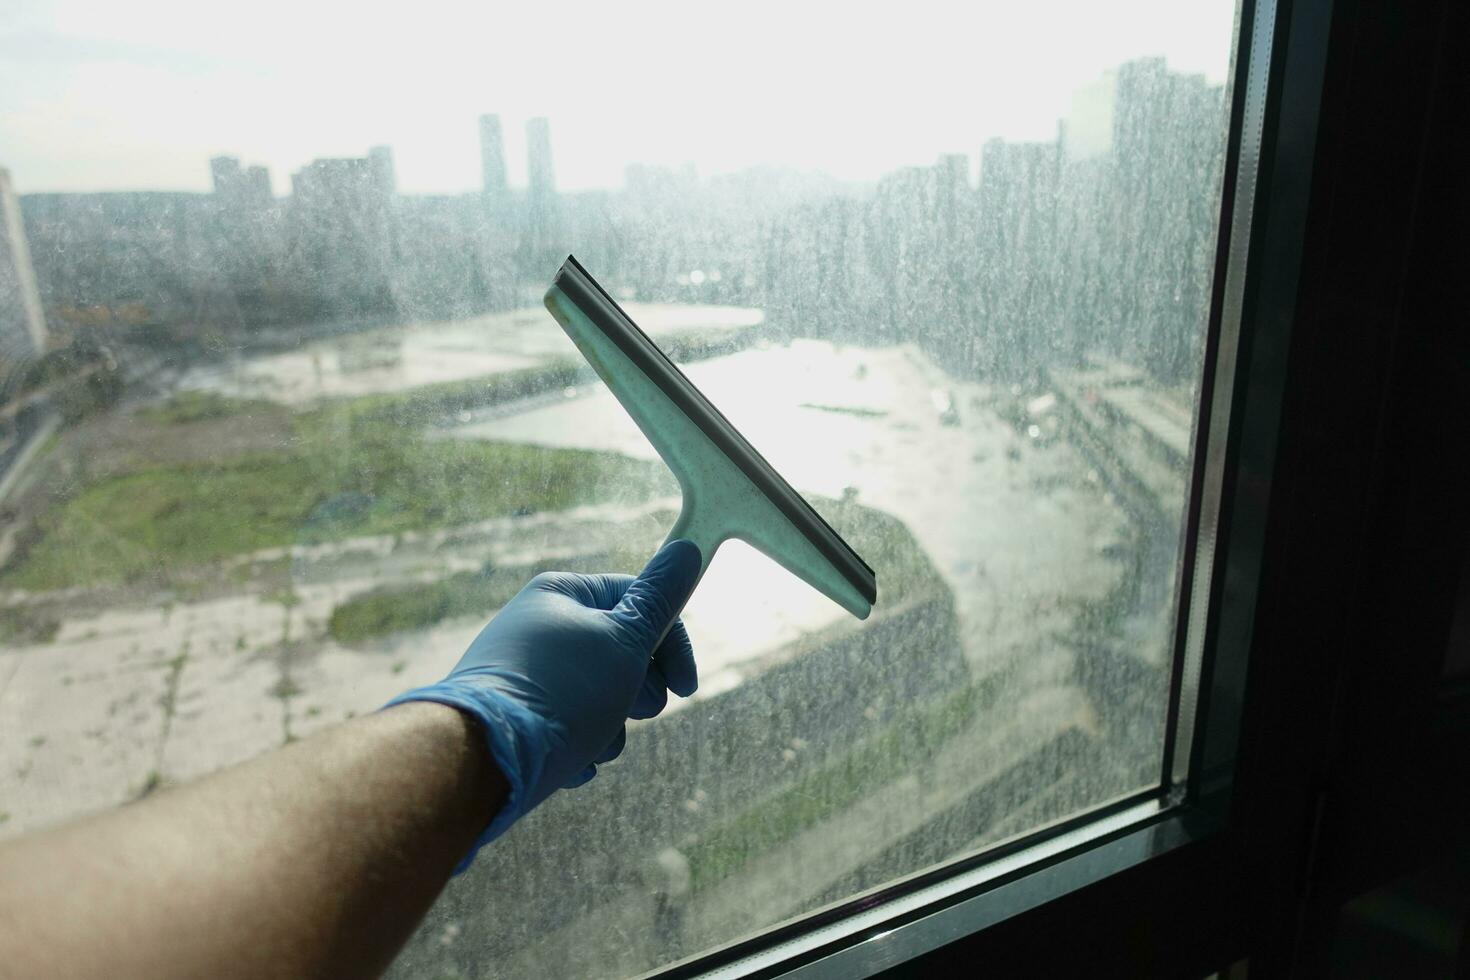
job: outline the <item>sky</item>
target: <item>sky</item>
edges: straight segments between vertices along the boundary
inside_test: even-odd
[[[932,163],[941,152],[977,155],[986,139],[1052,139],[1076,89],[1132,57],[1165,56],[1171,68],[1223,82],[1229,65],[1236,5],[1228,0],[974,2],[832,3],[750,0],[716,6],[690,2],[530,3],[340,0],[127,0],[6,0],[0,15],[0,166],[10,169],[18,191],[207,190],[209,157],[226,154],[269,167],[276,193],[289,191],[289,174],[316,157],[363,156],[370,145],[394,149],[400,191],[450,194],[479,188],[478,115],[493,111],[502,117],[511,183],[524,184],[524,123],[531,116],[549,117],[558,187],[565,190],[620,187],[626,163],[691,164],[703,175],[765,165],[824,171],[844,181],[870,181],[900,166]]]

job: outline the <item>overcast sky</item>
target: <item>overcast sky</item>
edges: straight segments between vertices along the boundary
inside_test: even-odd
[[[0,15],[0,166],[10,167],[19,191],[208,188],[208,157],[224,153],[269,166],[277,194],[289,190],[289,173],[317,156],[362,156],[369,145],[392,145],[403,192],[457,192],[479,187],[478,114],[498,111],[506,129],[511,183],[524,180],[524,121],[537,114],[550,117],[557,182],[562,189],[620,186],[627,162],[692,163],[704,175],[765,163],[827,172],[845,180],[868,181],[898,166],[929,163],[946,151],[975,155],[986,138],[1050,139],[1074,89],[1126,59],[1164,55],[1171,67],[1223,81],[1229,61],[1235,8],[1222,0],[938,3],[930,0],[878,3],[742,2],[716,6],[682,2],[523,3],[272,0],[5,0]]]

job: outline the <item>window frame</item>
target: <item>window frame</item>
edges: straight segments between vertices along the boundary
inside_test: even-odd
[[[1233,870],[1255,817],[1236,795],[1246,689],[1293,331],[1304,261],[1316,144],[1334,17],[1334,0],[1243,0],[1239,13],[1221,214],[1181,562],[1166,744],[1159,788],[1103,807],[847,903],[650,974],[661,978],[754,976],[807,978],[926,975],[967,960],[1052,974],[1115,962],[1172,973],[1182,961],[1201,974],[1228,964],[1241,948],[1244,877]],[[1142,937],[1173,921],[1194,932],[1187,949],[1141,951]],[[1270,836],[1255,846],[1283,847]]]

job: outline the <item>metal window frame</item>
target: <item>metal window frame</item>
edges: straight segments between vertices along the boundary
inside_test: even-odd
[[[1033,936],[1065,908],[1104,917],[1119,897],[1168,890],[1187,867],[1204,876],[1228,874],[1232,794],[1277,442],[1306,233],[1317,129],[1326,73],[1334,0],[1243,0],[1240,13],[1218,246],[1182,562],[1168,735],[1159,790],[1096,810],[973,856],[651,974],[660,977],[860,977],[904,974],[938,952],[985,943],[1003,950],[1017,928]],[[1212,944],[1200,942],[1200,962],[1208,962]]]

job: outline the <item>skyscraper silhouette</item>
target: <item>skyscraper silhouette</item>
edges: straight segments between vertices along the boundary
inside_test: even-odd
[[[528,173],[527,212],[527,236],[524,242],[524,255],[533,274],[539,270],[552,267],[566,248],[561,235],[560,209],[555,187],[548,119],[541,117],[530,119],[526,125]]]
[[[507,191],[507,181],[503,134],[500,118],[495,114],[484,114],[479,117],[479,130],[482,164],[482,190],[485,195],[499,197]]]
[[[539,198],[546,199],[555,194],[555,188],[551,146],[548,120],[544,117],[536,117],[527,121],[528,184],[529,194],[533,201]]]

